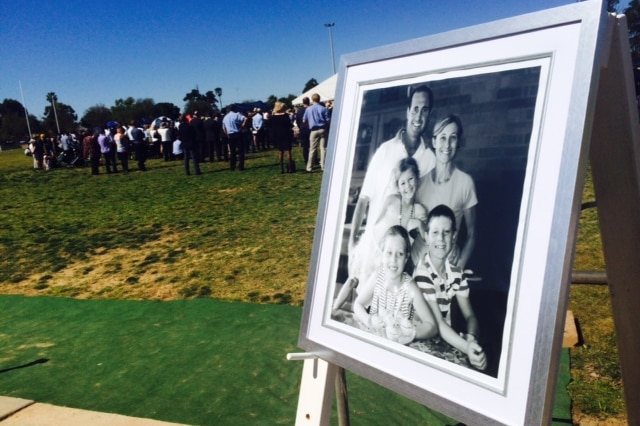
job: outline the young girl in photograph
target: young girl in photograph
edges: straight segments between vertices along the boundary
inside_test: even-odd
[[[393,225],[385,234],[382,241],[380,267],[358,289],[358,295],[354,304],[354,313],[357,319],[374,333],[402,344],[407,344],[416,339],[425,339],[437,335],[437,327],[434,318],[419,289],[411,277],[405,270],[410,253],[410,242],[408,233],[405,228],[399,225]]]
[[[351,292],[358,284],[360,280],[366,280],[376,268],[382,239],[389,228],[395,225],[400,225],[408,231],[412,241],[417,233],[421,232],[422,224],[426,219],[427,213],[425,208],[414,200],[420,180],[420,173],[416,160],[410,156],[401,160],[394,171],[394,177],[396,192],[386,198],[380,214],[371,227],[367,228],[360,240],[357,247],[352,251],[353,255],[349,260],[349,268],[350,276],[343,286],[335,300],[334,309],[339,309],[349,296]],[[409,258],[407,268],[410,275],[413,270],[414,262]]]
[[[387,230],[392,226],[398,224],[407,230],[412,240],[422,227],[421,223],[425,221],[427,216],[427,212],[424,206],[417,202],[415,198],[420,180],[420,174],[417,162],[413,157],[406,157],[400,161],[395,171],[396,193],[390,195],[386,198],[380,215],[374,225],[374,234],[377,241],[381,241]],[[409,264],[409,272],[413,271],[413,265]]]

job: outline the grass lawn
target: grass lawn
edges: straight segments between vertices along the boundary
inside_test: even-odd
[[[210,299],[180,300],[173,301],[83,300],[69,298],[10,296],[0,296],[0,344],[3,349],[0,365],[0,395],[18,397],[65,406],[189,424],[210,425],[289,425],[294,424],[302,362],[285,360],[286,353],[297,352],[296,343],[302,308],[282,305],[229,302]],[[411,424],[452,425],[456,422],[358,376],[347,374],[350,414],[353,424],[376,425]],[[566,386],[569,379],[568,353],[564,351],[556,416],[559,426],[569,419],[570,407]],[[333,425],[337,422],[334,406]]]
[[[87,168],[33,171],[31,161],[18,150],[0,152],[0,295],[0,371],[46,358],[45,363],[0,373],[0,394],[77,407],[193,424],[243,424],[260,419],[265,424],[293,423],[301,364],[284,360],[285,353],[296,351],[299,317],[304,296],[322,174],[280,174],[275,151],[249,155],[245,172],[230,172],[224,163],[202,164],[203,176],[185,176],[180,162],[149,161],[149,172],[92,176]],[[606,287],[572,286],[570,306],[582,327],[585,345],[571,350],[572,382],[569,386],[574,416],[584,422],[624,419],[624,406]],[[444,424],[448,422],[423,407],[357,377],[349,376],[350,408],[355,425],[388,421],[388,406],[407,416],[399,424]],[[594,209],[581,218],[575,269],[604,269]],[[594,199],[586,189],[585,202]],[[294,152],[300,165],[301,154]]]

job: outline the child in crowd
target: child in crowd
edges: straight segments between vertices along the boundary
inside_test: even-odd
[[[445,341],[467,355],[472,366],[480,370],[486,369],[487,365],[486,355],[477,340],[478,332],[478,323],[469,299],[469,286],[461,270],[449,262],[448,257],[455,243],[456,233],[456,222],[454,213],[450,208],[444,205],[438,205],[431,210],[427,217],[426,233],[427,253],[422,261],[418,264],[414,273],[415,282],[422,292],[435,317],[439,333]],[[451,304],[455,297],[466,322],[466,334],[458,334],[453,328],[451,322]]]
[[[371,277],[358,288],[358,295],[354,304],[354,313],[356,317],[376,334],[383,336],[393,341],[405,344],[409,343],[415,339],[423,339],[433,337],[438,333],[434,318],[419,289],[409,274],[404,271],[410,254],[410,242],[408,233],[401,225],[395,225],[389,228],[382,241],[381,265]]]

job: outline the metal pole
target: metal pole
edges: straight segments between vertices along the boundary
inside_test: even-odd
[[[29,133],[29,136],[30,140],[33,139],[30,127],[28,112],[25,104],[23,92],[21,84],[21,81],[19,81],[20,91],[21,91],[22,103],[25,112],[25,116]]]
[[[333,42],[332,33],[332,29],[335,25],[335,23],[327,23],[323,25],[329,29],[329,31],[330,45],[332,62],[333,72],[334,75],[336,72],[335,60]]]
[[[60,133],[60,129],[58,121],[57,113],[55,105],[55,100],[53,96],[51,102],[52,102],[52,106],[54,113],[55,120],[56,122],[58,136]]]

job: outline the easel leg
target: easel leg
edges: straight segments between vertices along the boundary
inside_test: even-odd
[[[331,385],[336,381],[337,366],[329,363],[319,358],[304,359],[303,370],[296,419],[296,426],[325,425],[329,424],[334,386]]]
[[[336,376],[335,381],[335,385],[337,408],[338,421],[340,426],[349,426],[350,424],[348,401],[348,396],[346,378],[346,373],[344,368],[338,367]]]
[[[627,409],[628,425],[640,425],[640,365],[637,358],[640,353],[640,329],[638,325],[637,313],[640,308],[640,288],[638,284],[640,241],[640,133],[628,41],[628,32],[624,15],[617,19],[619,24],[614,34],[608,66],[602,73],[599,84],[590,156],[606,266],[606,273],[609,286]]]

